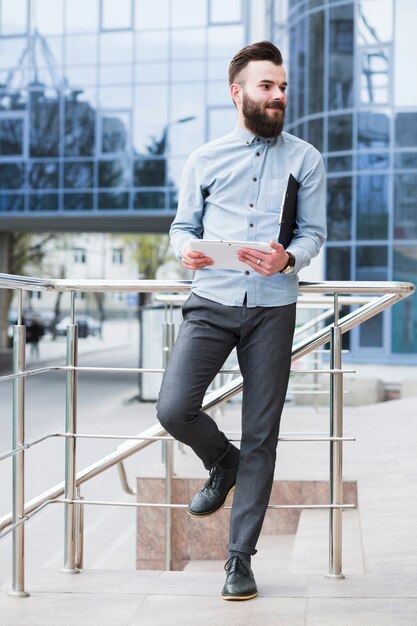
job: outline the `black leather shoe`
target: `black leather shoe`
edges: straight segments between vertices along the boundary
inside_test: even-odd
[[[229,494],[233,491],[236,482],[237,468],[228,469],[215,466],[210,471],[210,476],[202,489],[197,492],[191,501],[188,507],[188,513],[193,516],[202,517],[210,515],[216,512],[223,507]]]
[[[234,556],[229,558],[225,565],[226,575],[226,580],[222,592],[222,597],[226,600],[248,600],[256,597],[258,593],[256,584],[250,563],[236,556]]]

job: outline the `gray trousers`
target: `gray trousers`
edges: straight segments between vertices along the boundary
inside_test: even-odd
[[[157,408],[159,421],[172,436],[191,447],[209,469],[227,459],[229,467],[234,454],[239,465],[230,521],[230,542],[228,548],[253,555],[265,515],[272,487],[281,414],[288,385],[296,304],[277,307],[258,307],[254,308],[225,306],[191,293],[183,308],[183,321],[162,382]],[[240,451],[231,444],[212,418],[200,409],[207,389],[235,346],[243,380],[242,421],[242,437]]]

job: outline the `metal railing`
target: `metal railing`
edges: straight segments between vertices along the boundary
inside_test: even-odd
[[[166,509],[166,567],[170,568],[170,517],[172,508],[186,508],[187,504],[172,504],[170,500],[173,469],[172,439],[158,423],[136,436],[77,433],[77,386],[78,374],[84,371],[107,372],[162,372],[163,368],[78,367],[78,329],[75,316],[75,292],[88,292],[119,291],[187,294],[190,289],[189,281],[170,281],[48,280],[0,274],[0,288],[18,290],[18,318],[13,337],[13,373],[0,377],[0,382],[13,380],[13,448],[0,456],[0,461],[12,457],[13,468],[12,489],[12,511],[0,518],[0,538],[13,532],[13,550],[12,595],[23,597],[29,595],[25,588],[25,570],[24,531],[25,523],[48,505],[58,503],[65,505],[65,543],[63,572],[78,573],[82,565],[83,543],[83,506],[88,505],[111,505],[135,507],[162,507]],[[343,442],[355,440],[343,435],[343,374],[349,370],[342,370],[342,334],[350,330],[413,293],[414,284],[401,282],[318,282],[300,284],[301,299],[308,293],[320,304],[325,304],[326,313],[297,331],[291,359],[296,360],[330,342],[330,369],[314,370],[316,374],[330,374],[330,436],[279,436],[281,441],[327,441],[330,445],[329,481],[330,487],[330,503],[311,505],[302,504],[270,505],[271,509],[329,509],[329,577],[342,578],[342,510],[355,506],[343,503]],[[156,441],[162,441],[165,449],[166,481],[166,503],[87,501],[80,496],[81,485]],[[53,366],[27,370],[25,360],[25,327],[23,323],[23,291],[66,291],[71,293],[71,323],[68,327],[66,366]],[[53,371],[66,372],[66,427],[64,433],[51,433],[31,442],[25,442],[25,384],[28,377]],[[25,452],[35,445],[55,436],[65,438],[65,477],[63,481],[26,503],[24,497],[25,476],[24,472]],[[83,438],[122,439],[126,442],[112,452],[76,474],[77,439]],[[202,408],[207,411],[241,392],[243,381],[237,370],[232,370],[237,376],[206,396]],[[164,325],[164,367],[172,345],[174,336],[172,322],[168,319]],[[333,316],[333,322],[300,339],[302,333],[329,318]],[[339,310],[341,303],[350,305],[359,304],[358,308],[339,318]]]

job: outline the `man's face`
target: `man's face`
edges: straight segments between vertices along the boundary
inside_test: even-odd
[[[285,91],[287,86],[286,75],[282,66],[277,66],[269,61],[251,61],[243,72],[243,85],[240,89],[240,99],[236,103],[244,125],[247,129],[257,135],[264,137],[276,137],[281,133],[284,122],[287,99]]]

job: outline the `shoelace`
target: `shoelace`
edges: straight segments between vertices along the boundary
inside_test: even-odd
[[[217,480],[219,472],[219,468],[215,466],[210,470],[209,474],[209,478],[205,484],[202,490],[203,491],[206,489],[211,489],[215,487]]]
[[[248,567],[244,561],[237,556],[232,556],[226,561],[224,568],[226,572],[227,570],[228,575],[232,573],[238,572],[244,574],[242,575],[248,576],[250,572]]]

